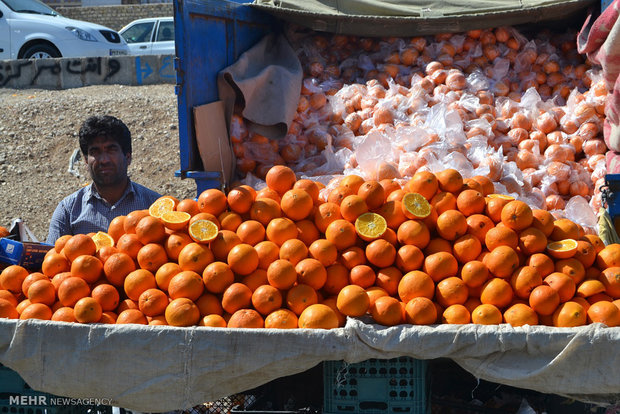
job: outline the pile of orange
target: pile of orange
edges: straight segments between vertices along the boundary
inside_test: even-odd
[[[585,197],[597,215],[601,202],[600,186],[604,184],[606,144],[603,139],[604,107],[608,93],[604,80],[587,59],[576,51],[576,34],[542,32],[528,39],[512,27],[408,38],[374,38],[310,33],[296,36],[295,43],[305,73],[296,115],[284,139],[275,140],[249,130],[240,113],[233,116],[230,135],[239,173],[251,173],[262,179],[272,165],[285,165],[308,176],[355,171],[369,181],[387,178],[411,178],[415,172],[436,160],[454,158],[503,186],[501,191],[531,198],[539,209],[562,210],[571,197]],[[370,134],[380,137],[383,147],[390,146],[380,156],[361,145]],[[336,159],[348,159],[345,165],[335,165],[332,152],[342,151]]]
[[[19,266],[9,266],[0,273],[0,317],[91,323],[134,323],[155,325],[272,328],[335,328],[344,324],[345,316],[358,317],[369,314],[379,325],[454,323],[569,326],[598,322],[611,326],[620,326],[620,245],[604,246],[600,239],[569,220],[555,218],[548,211],[530,208],[525,202],[494,193],[493,183],[482,175],[466,180],[455,170],[448,169],[438,173],[418,172],[402,187],[394,180],[371,181],[354,175],[345,176],[337,188],[327,192],[319,182],[297,178],[289,167],[275,166],[266,173],[266,187],[258,190],[242,184],[226,194],[216,189],[205,190],[196,200],[163,196],[147,210],[139,210],[113,220],[105,234],[62,236],[48,253],[39,272],[31,273]]]

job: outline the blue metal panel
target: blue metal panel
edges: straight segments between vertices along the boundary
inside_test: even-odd
[[[607,189],[604,189],[603,193],[606,198],[608,212],[612,218],[620,216],[620,174],[607,174],[605,178]]]
[[[235,62],[240,55],[256,43],[266,34],[274,30],[274,19],[270,16],[246,5],[247,1],[209,0],[174,0],[175,32],[177,58],[176,62],[179,134],[180,162],[180,169],[176,174],[189,179],[189,171],[201,172],[203,168],[196,144],[193,113],[193,107],[218,100],[217,77],[218,72]]]

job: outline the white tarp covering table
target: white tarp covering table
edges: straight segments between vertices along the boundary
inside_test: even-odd
[[[305,371],[323,361],[342,360],[353,363],[373,358],[384,359],[405,356],[421,359],[450,358],[478,378],[517,387],[572,397],[584,401],[611,403],[620,402],[620,328],[608,328],[598,324],[575,328],[526,327],[466,325],[411,326],[405,325],[388,328],[349,318],[345,327],[332,330],[299,330],[190,328],[126,325],[85,325],[39,321],[0,320],[0,363],[18,372],[33,389],[72,398],[109,398],[116,405],[136,410],[160,412],[188,407],[254,388],[277,378]]]

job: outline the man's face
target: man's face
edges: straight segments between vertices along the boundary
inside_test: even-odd
[[[97,186],[102,187],[112,187],[125,184],[127,176],[127,169],[131,161],[131,153],[123,154],[122,148],[116,141],[103,137],[98,137],[89,145],[86,161],[92,179]]]

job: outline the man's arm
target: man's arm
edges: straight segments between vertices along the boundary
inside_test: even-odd
[[[68,234],[72,234],[70,227],[69,213],[65,205],[65,200],[62,200],[57,206],[54,212],[50,221],[49,231],[46,242],[49,244],[54,244],[57,239],[63,235]]]

